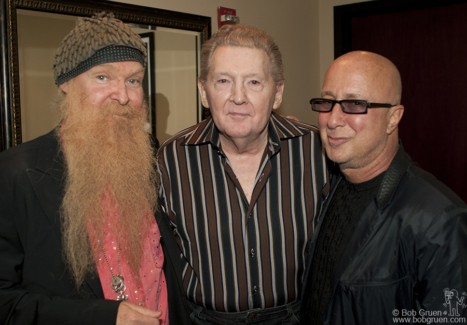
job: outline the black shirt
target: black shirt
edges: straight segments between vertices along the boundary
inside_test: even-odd
[[[355,184],[351,183],[344,179],[339,184],[327,211],[325,215],[317,238],[316,247],[314,251],[311,273],[312,278],[311,308],[310,313],[313,324],[323,324],[328,308],[329,302],[335,287],[335,271],[353,231],[353,230],[364,210],[375,196],[377,190],[382,179],[383,173],[369,181],[363,183]]]

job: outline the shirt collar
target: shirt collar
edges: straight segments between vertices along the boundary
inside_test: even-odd
[[[300,136],[310,132],[309,127],[299,122],[292,121],[283,117],[280,115],[273,112],[270,119],[268,128],[269,130],[269,138],[270,150],[275,151],[272,147],[277,147],[278,151],[280,141],[283,140]],[[197,125],[186,140],[184,145],[200,145],[210,143],[219,148],[220,145],[219,132],[212,119],[210,116],[208,119],[204,120]]]

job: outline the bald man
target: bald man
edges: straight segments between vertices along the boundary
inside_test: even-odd
[[[400,75],[395,65],[385,57],[371,52],[356,51],[345,54],[334,61],[326,72],[320,97],[310,101],[313,110],[319,112],[320,133],[327,155],[338,166],[330,185],[322,196],[326,198],[318,219],[306,271],[301,318],[303,324],[365,324],[426,323],[431,316],[431,323],[466,323],[467,299],[466,273],[467,229],[467,207],[463,201],[433,176],[415,165],[399,143],[398,126],[404,111],[401,101],[402,88]]]

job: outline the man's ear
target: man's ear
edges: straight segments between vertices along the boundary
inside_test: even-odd
[[[205,82],[200,80],[198,80],[198,88],[201,98],[202,105],[206,108],[209,108],[209,103],[207,99],[207,94],[205,88]]]
[[[59,89],[64,93],[67,94],[69,89],[69,82],[67,82],[69,81],[65,82],[59,85]]]
[[[284,89],[284,81],[280,81],[276,86],[276,90],[275,97],[273,105],[273,109],[275,109],[279,108],[282,102],[282,100]]]
[[[390,108],[389,111],[389,119],[386,132],[388,133],[386,134],[391,134],[398,126],[402,118],[404,111],[404,106],[402,105],[397,105],[395,106]]]

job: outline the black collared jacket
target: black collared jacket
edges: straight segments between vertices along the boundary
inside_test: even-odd
[[[366,209],[358,222],[354,232],[344,251],[343,258],[338,264],[336,271],[336,282],[325,319],[325,324],[366,325],[403,323],[398,317],[416,317],[410,323],[423,323],[422,318],[432,317],[432,324],[435,319],[445,323],[459,323],[459,317],[467,317],[467,208],[464,202],[433,176],[416,166],[400,146],[396,156],[384,176],[375,198]],[[308,272],[305,277],[301,318],[303,324],[312,324],[307,313],[314,307],[309,302],[313,286]],[[318,235],[320,226],[337,185],[342,180],[342,175],[338,175],[327,192],[314,238]],[[307,269],[309,273],[314,247],[313,242]]]
[[[87,278],[82,288],[78,291],[64,263],[62,253],[61,223],[59,213],[64,187],[65,168],[56,135],[52,132],[34,140],[1,153],[0,158],[0,324],[16,324],[20,325],[39,324],[109,324],[115,325],[119,302],[104,300],[101,285],[97,276]],[[169,303],[169,319],[171,324],[189,324],[181,282],[180,253],[174,240],[171,227],[158,214],[157,218],[161,234],[165,257],[164,270],[168,287]]]

